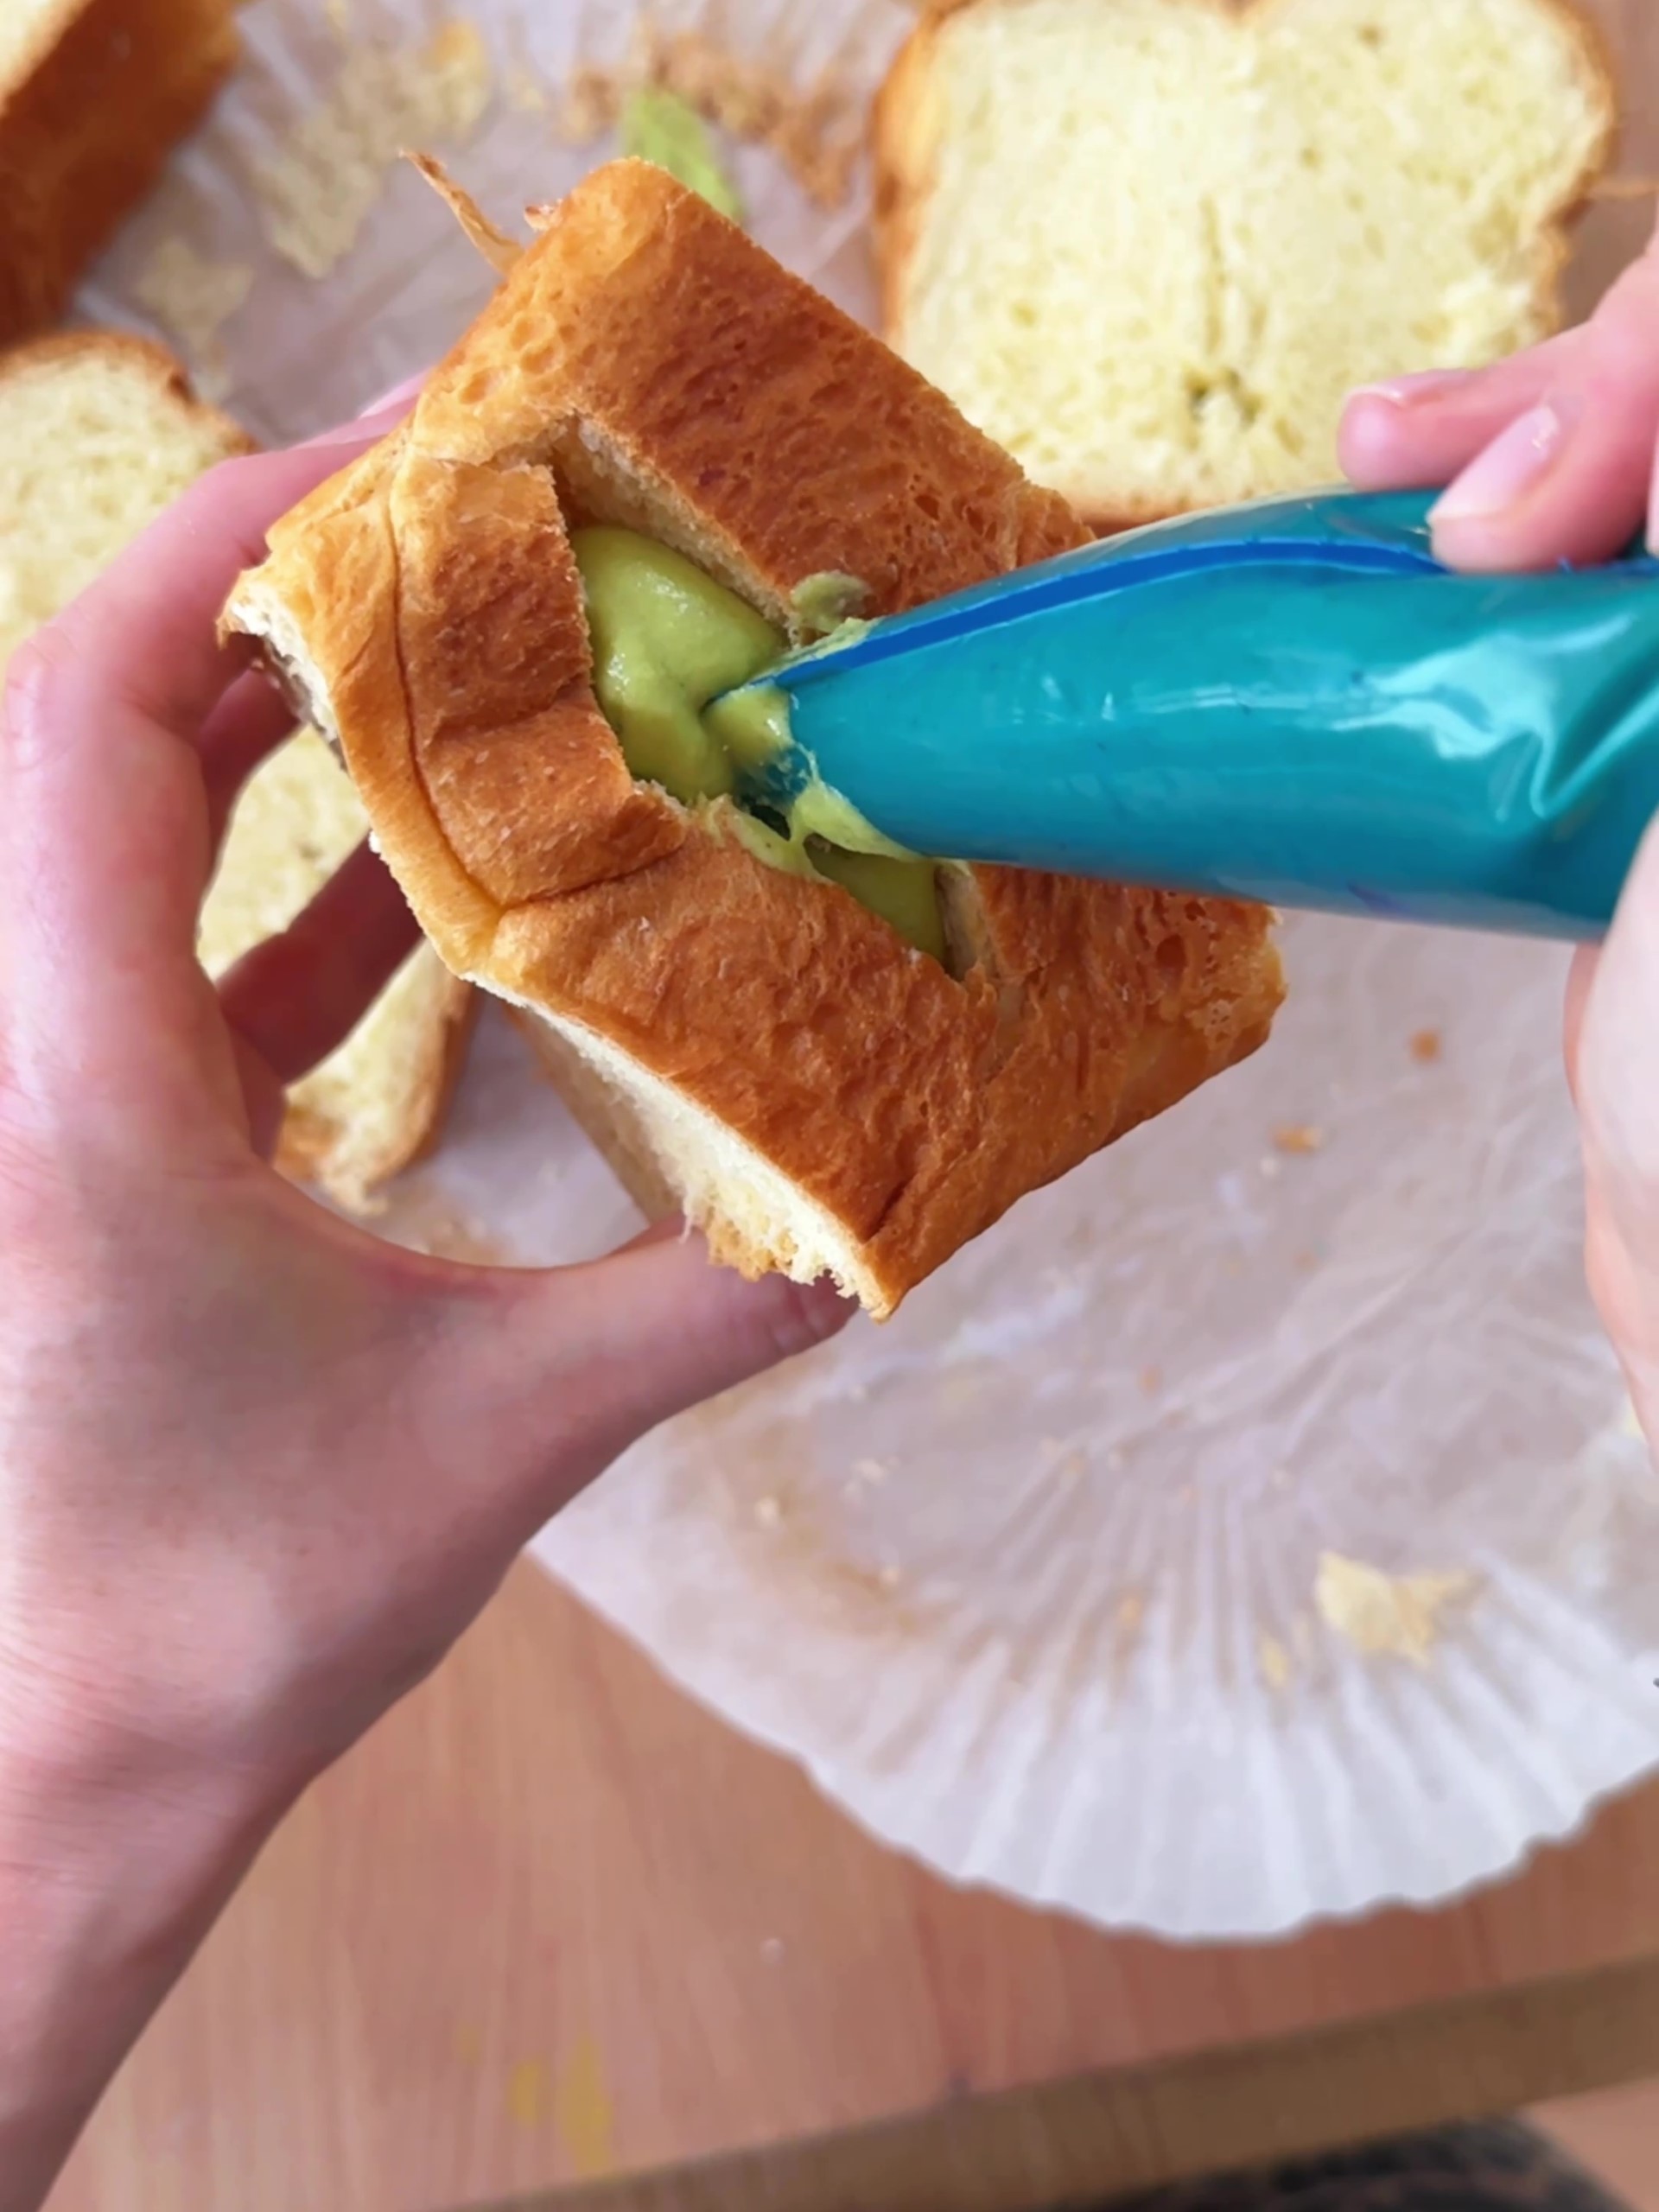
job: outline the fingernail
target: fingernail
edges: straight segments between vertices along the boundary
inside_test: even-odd
[[[354,420],[332,428],[303,442],[312,448],[366,447],[406,416],[412,403],[428,380],[425,374],[404,380],[362,411]]]
[[[1432,524],[1490,518],[1505,513],[1540,485],[1559,462],[1578,410],[1575,400],[1557,399],[1538,405],[1516,420],[1467,467],[1431,512]]]
[[[385,412],[406,403],[421,391],[428,379],[429,372],[424,371],[399,382],[360,411],[359,421]]]
[[[1447,370],[1419,372],[1359,386],[1350,397],[1354,400],[1369,397],[1378,398],[1399,408],[1408,408],[1442,397],[1468,385],[1478,372],[1467,370]]]
[[[830,1281],[822,1280],[810,1286],[792,1284],[781,1290],[783,1311],[779,1331],[779,1343],[786,1352],[807,1351],[839,1335],[856,1313],[858,1307],[842,1295]]]

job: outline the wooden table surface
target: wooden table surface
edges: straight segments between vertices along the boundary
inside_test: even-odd
[[[1102,1935],[939,1882],[875,1846],[822,1802],[796,1769],[734,1737],[569,1597],[524,1567],[443,1671],[315,1790],[288,1825],[118,2086],[57,2199],[54,2211],[422,2212],[772,2145],[774,2158],[656,2196],[652,2203],[982,2206],[993,2212],[1454,2113],[1511,2106],[1659,2070],[1659,1788],[1611,1808],[1586,1844],[1542,1856],[1522,1880],[1439,1916],[1395,1913],[1277,1947],[1186,1949]]]
[[[1270,1948],[1183,1949],[1103,1935],[944,1885],[874,1846],[819,1800],[796,1770],[728,1734],[567,1596],[524,1567],[446,1668],[302,1804],[121,2079],[54,2201],[54,2212],[430,2212],[711,2158],[725,2164],[605,2199],[609,2203],[1018,2209],[1659,2072],[1659,1786],[1613,1806],[1576,1848],[1544,1853],[1520,1881],[1436,1916],[1396,1912]],[[1651,0],[1603,0],[1627,86],[1626,170],[1659,169],[1659,7]],[[1647,233],[1648,206],[1600,207],[1586,224],[1572,296],[1581,308]]]

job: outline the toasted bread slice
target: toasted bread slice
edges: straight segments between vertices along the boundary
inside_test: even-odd
[[[0,340],[22,336],[59,318],[84,267],[156,181],[173,148],[198,122],[236,58],[235,0],[6,0],[0,14]]]
[[[1612,78],[1588,27],[1558,0],[969,0],[924,20],[902,51],[877,105],[879,243],[888,339],[978,424],[1102,529],[1332,481],[1342,399],[1357,385],[1417,369],[1482,365],[1555,329],[1567,217],[1603,168],[1614,139]]]
[[[621,162],[536,217],[542,232],[400,429],[274,529],[269,561],[240,581],[227,619],[263,639],[311,719],[341,744],[385,855],[444,959],[534,1018],[572,1103],[649,1211],[681,1211],[735,1267],[834,1279],[878,1316],[1015,1201],[1261,1045],[1281,995],[1280,970],[1262,911],[995,869],[945,870],[957,973],[916,950],[842,889],[768,866],[735,833],[728,801],[690,809],[632,776],[594,696],[592,652],[569,531],[575,521],[615,522],[670,544],[786,630],[798,588],[829,570],[862,579],[873,613],[905,608],[1084,541],[1084,527],[895,357],[662,171]]]
[[[156,516],[212,464],[251,448],[239,426],[194,398],[178,364],[162,348],[123,334],[82,333],[35,340],[0,356],[0,676],[16,645],[82,590]],[[460,1053],[471,995],[423,946],[338,1052],[291,1091],[279,1159],[287,1171],[322,1185],[342,1204],[356,1205],[434,1139]],[[214,974],[292,918],[365,834],[365,818],[347,779],[315,734],[301,733],[260,768],[240,798],[202,920],[202,957]]]

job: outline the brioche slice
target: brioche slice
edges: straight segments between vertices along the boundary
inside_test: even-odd
[[[875,131],[879,248],[888,339],[978,424],[1103,530],[1333,480],[1340,404],[1356,385],[1417,369],[1482,365],[1556,329],[1567,217],[1604,168],[1615,134],[1615,88],[1590,29],[1559,0],[970,0],[923,21],[901,53],[878,101]]]
[[[108,563],[209,466],[251,447],[237,424],[194,399],[179,366],[162,348],[128,336],[87,332],[35,340],[0,356],[0,677],[15,647],[92,581]],[[353,1205],[430,1141],[439,1126],[471,996],[423,946],[338,1052],[291,1091],[279,1160],[287,1171],[322,1185],[340,1202]],[[201,923],[203,961],[215,975],[261,938],[284,927],[365,835],[364,817],[348,780],[316,736],[302,733],[258,770],[239,801]]]
[[[239,582],[226,619],[264,640],[311,720],[341,744],[384,853],[448,965],[526,1011],[572,1105],[649,1212],[682,1211],[734,1267],[836,1281],[878,1316],[1011,1205],[1262,1044],[1281,994],[1268,918],[1261,910],[989,868],[943,870],[955,971],[912,947],[842,888],[766,864],[725,800],[689,808],[632,775],[593,692],[593,658],[569,530],[596,520],[640,531],[689,558],[785,630],[799,587],[830,571],[862,580],[873,613],[905,608],[1083,542],[1084,527],[897,359],[663,171],[627,161],[599,170],[561,206],[533,213],[540,233],[401,427],[272,531],[269,560]]]
[[[173,148],[197,123],[236,59],[235,0],[5,0],[0,13],[0,340],[19,336],[57,320],[82,270],[158,178]]]
[[[474,995],[449,975],[429,948],[423,945],[404,964],[344,1044],[289,1093],[280,1160],[286,1172],[320,1186],[347,1210],[364,1211],[376,1190],[435,1141],[467,1039]],[[363,808],[343,768],[315,731],[301,730],[261,766],[242,795],[230,824],[218,873],[202,912],[200,942],[202,963],[216,976],[257,944],[287,927],[368,834]]]

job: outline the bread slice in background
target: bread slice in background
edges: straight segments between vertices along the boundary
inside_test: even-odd
[[[319,1185],[348,1211],[368,1209],[377,1189],[435,1142],[468,1037],[474,994],[451,976],[429,946],[423,945],[404,965],[343,1046],[289,1092],[279,1161],[287,1172]],[[202,912],[200,945],[203,964],[216,976],[264,938],[280,932],[323,887],[367,834],[368,822],[348,776],[321,737],[303,728],[264,763],[245,790],[232,819],[217,874]]]
[[[1592,32],[1560,0],[969,0],[925,19],[902,51],[877,104],[878,240],[889,340],[1042,482],[1060,489],[1100,529],[1332,481],[1340,403],[1355,385],[1416,369],[1484,365],[1555,329],[1567,217],[1605,165],[1615,132],[1615,87]]]
[[[21,336],[57,321],[82,270],[157,180],[172,149],[199,120],[236,60],[235,0],[0,0],[0,340]]]
[[[741,837],[729,801],[690,808],[632,776],[593,694],[593,656],[569,531],[584,520],[626,524],[673,546],[787,630],[799,586],[830,570],[864,581],[871,614],[900,610],[1087,541],[1084,527],[888,351],[663,171],[627,161],[599,170],[558,207],[535,211],[541,232],[400,428],[271,531],[270,559],[238,582],[227,619],[264,640],[311,720],[340,743],[388,862],[450,967],[525,1010],[569,1102],[648,1212],[681,1211],[734,1267],[836,1281],[879,1317],[1010,1205],[1255,1049],[1266,1039],[1283,986],[1262,909],[995,868],[946,869],[951,967],[914,950],[840,887],[767,866]]]
[[[251,449],[238,425],[194,399],[180,367],[162,348],[123,334],[79,333],[39,340],[0,354],[0,675],[19,643],[70,601],[197,477],[219,461]],[[429,1144],[438,1128],[463,1038],[470,994],[422,946],[340,1051],[291,1091],[279,1161],[348,1205],[362,1205],[369,1193]],[[366,823],[346,776],[315,734],[302,732],[279,750],[252,778],[237,808],[202,920],[203,961],[215,975],[262,938],[286,926],[364,836]]]

